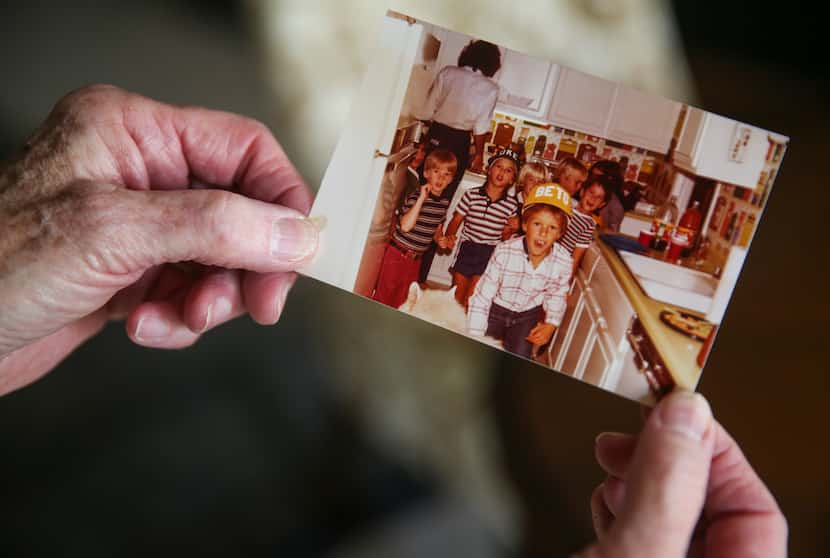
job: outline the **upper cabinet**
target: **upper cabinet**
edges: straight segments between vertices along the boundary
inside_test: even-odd
[[[641,92],[619,84],[617,91],[606,134],[606,138],[661,153],[668,151],[682,105],[678,102]]]
[[[744,187],[755,188],[764,165],[769,133],[764,130],[695,108],[690,106],[674,155],[674,163],[679,167],[701,176]]]
[[[544,119],[557,77],[559,66],[544,60],[522,54],[509,49],[502,49],[502,67],[494,77],[500,86],[500,92],[497,109],[537,119]]]
[[[554,125],[575,130],[597,136],[604,136],[613,106],[617,84],[613,82],[599,78],[565,67],[561,67],[547,115],[547,120]]]

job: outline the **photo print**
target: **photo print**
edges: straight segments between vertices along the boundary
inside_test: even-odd
[[[649,405],[675,387],[696,388],[788,143],[787,137],[617,83],[390,11],[380,27],[378,45],[325,175],[310,215],[323,224],[318,256],[303,273],[622,396]]]

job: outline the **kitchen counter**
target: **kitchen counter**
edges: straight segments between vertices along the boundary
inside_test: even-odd
[[[615,250],[598,238],[596,244],[630,301],[646,332],[651,339],[676,384],[683,388],[694,389],[698,382],[702,369],[697,365],[696,358],[703,344],[672,329],[660,320],[660,311],[670,308],[688,312],[688,310],[655,300],[645,295]]]

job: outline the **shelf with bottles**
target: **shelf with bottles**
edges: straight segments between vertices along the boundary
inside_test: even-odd
[[[570,157],[575,157],[587,166],[598,160],[606,159],[620,162],[625,180],[646,186],[650,184],[662,155],[645,149],[613,141],[605,138],[543,122],[535,121],[501,111],[495,111],[491,124],[491,136],[486,145],[487,152],[492,153],[500,146],[510,146],[524,153],[526,160],[540,162],[554,169],[560,160]]]
[[[768,149],[765,159],[763,168],[760,173],[757,185],[752,197],[752,204],[760,207],[764,207],[781,164],[787,145],[787,140],[778,136],[768,135]]]
[[[750,189],[729,184],[721,183],[719,196],[714,203],[716,204],[707,228],[706,234],[712,244],[716,246],[730,247],[736,245],[742,247],[748,246],[757,225],[760,211],[759,206],[753,203],[754,191]]]

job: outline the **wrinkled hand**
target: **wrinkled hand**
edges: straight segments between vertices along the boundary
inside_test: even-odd
[[[171,107],[110,86],[93,86],[71,93],[61,101],[17,157],[0,167],[0,394],[19,388],[48,371],[77,346],[100,329],[109,317],[126,318],[127,333],[137,344],[177,349],[194,343],[204,331],[247,311],[258,323],[271,324],[278,319],[288,290],[296,278],[292,270],[308,261],[316,248],[317,231],[304,216],[310,208],[311,194],[275,139],[261,123],[235,115],[202,109]]]
[[[609,476],[594,492],[590,501],[598,542],[578,555],[584,558],[594,557],[615,558],[746,557],[786,557],[787,523],[773,497],[751,467],[735,442],[712,417],[708,404],[700,395],[679,391],[664,398],[650,414],[639,436],[606,432],[596,439],[596,457]]]
[[[539,323],[530,331],[526,338],[526,340],[537,346],[544,345],[549,342],[555,332],[556,326],[552,324],[544,323]]]

